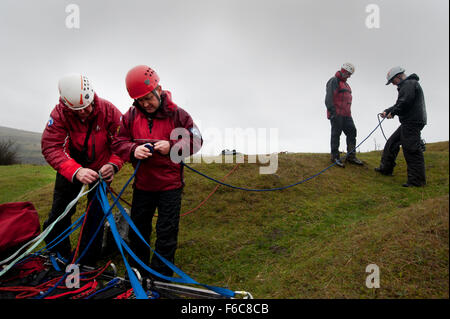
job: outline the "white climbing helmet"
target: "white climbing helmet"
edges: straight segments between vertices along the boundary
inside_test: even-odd
[[[345,63],[342,65],[342,69],[343,69],[350,73],[351,74],[353,74],[355,72],[355,68],[353,64],[349,63]]]
[[[79,74],[70,74],[63,77],[59,80],[58,86],[61,99],[63,101],[64,105],[73,110],[81,110],[85,108],[91,104],[94,98],[94,91],[92,86],[90,82],[86,76]]]
[[[386,79],[387,77],[387,81],[386,85],[389,85],[391,83],[395,76],[398,76],[396,75],[406,72],[404,71],[406,70],[399,66],[398,66],[391,68],[387,74]]]

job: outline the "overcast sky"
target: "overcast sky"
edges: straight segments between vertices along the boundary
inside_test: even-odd
[[[358,132],[358,144],[377,124],[377,113],[394,104],[398,93],[394,86],[385,86],[387,70],[396,65],[404,66],[407,74],[418,73],[425,95],[429,123],[421,133],[428,142],[449,140],[449,41],[449,2],[445,0],[418,1],[414,0],[276,0],[205,0],[121,1],[1,0],[0,5],[0,86],[1,108],[0,125],[42,133],[51,111],[58,101],[57,81],[62,75],[75,72],[87,74],[99,96],[110,101],[125,114],[132,102],[125,89],[125,76],[128,70],[138,64],[147,64],[160,74],[162,88],[171,91],[175,103],[187,110],[198,124],[206,140],[205,150],[213,153],[236,145],[225,139],[226,130],[242,129],[277,128],[278,151],[305,152],[329,152],[330,127],[324,103],[326,83],[345,61],[353,63],[357,70],[349,81],[353,91],[352,113]],[[76,3],[80,11],[80,28],[68,28],[66,7]],[[379,7],[379,28],[368,28],[366,7],[373,3]],[[374,150],[375,143],[385,146],[381,132],[377,131],[359,150],[364,151]],[[400,123],[396,119],[383,122],[386,134],[392,133]],[[345,149],[345,139],[342,135],[341,150]]]

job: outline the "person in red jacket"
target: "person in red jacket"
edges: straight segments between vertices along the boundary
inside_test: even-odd
[[[155,249],[162,256],[173,263],[177,246],[182,192],[184,184],[182,159],[195,153],[200,149],[203,141],[197,127],[188,113],[173,102],[170,92],[162,89],[159,83],[159,77],[156,72],[146,65],[140,65],[131,69],[126,75],[126,85],[128,92],[134,103],[123,116],[120,128],[113,141],[113,150],[125,161],[130,161],[135,167],[140,159],[141,163],[135,177],[131,213],[131,218],[149,244],[152,227],[152,219],[156,209],[158,209]],[[129,233],[130,246],[138,257],[147,265],[150,260],[150,250],[133,231]],[[151,260],[150,267],[161,274],[169,277],[173,275],[173,271],[162,262],[157,256],[153,255]],[[133,260],[135,267],[142,270]]]
[[[362,161],[356,158],[355,153],[357,131],[351,114],[352,92],[347,80],[354,73],[355,69],[353,65],[349,63],[345,63],[327,83],[326,88],[326,95],[325,102],[327,109],[327,117],[330,121],[331,125],[331,161],[344,168],[344,163],[341,161],[339,151],[340,138],[342,131],[346,135],[347,149],[347,154],[346,161],[359,165],[363,165]]]
[[[52,111],[42,136],[41,145],[42,153],[47,161],[57,172],[54,190],[52,207],[48,217],[43,226],[44,229],[54,222],[64,211],[68,205],[79,193],[83,184],[89,184],[91,189],[100,176],[109,184],[124,163],[119,156],[112,153],[111,146],[112,138],[118,128],[122,114],[112,103],[97,96],[88,78],[79,74],[70,74],[61,78],[59,82],[59,89],[60,97],[59,102]],[[81,240],[80,247],[80,253],[85,249],[101,222],[103,215],[100,205],[95,196],[96,190],[92,189],[88,194],[88,215]],[[80,262],[87,264],[95,264],[100,253],[103,234],[102,227],[86,253]],[[68,214],[56,224],[46,239],[47,244],[71,225],[71,217],[76,211],[75,205]],[[50,250],[61,254],[64,257],[68,258],[72,252],[70,242],[67,238]]]

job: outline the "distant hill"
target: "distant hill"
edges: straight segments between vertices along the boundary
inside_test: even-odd
[[[6,140],[10,140],[14,142],[17,148],[18,158],[21,163],[30,164],[34,164],[43,165],[47,163],[41,153],[41,133],[26,131],[12,128],[4,127],[0,126],[0,141]]]

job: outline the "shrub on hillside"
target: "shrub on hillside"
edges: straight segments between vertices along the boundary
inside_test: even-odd
[[[0,141],[0,165],[11,165],[19,163],[17,152],[17,148],[14,141],[8,140],[2,140],[4,141]]]

